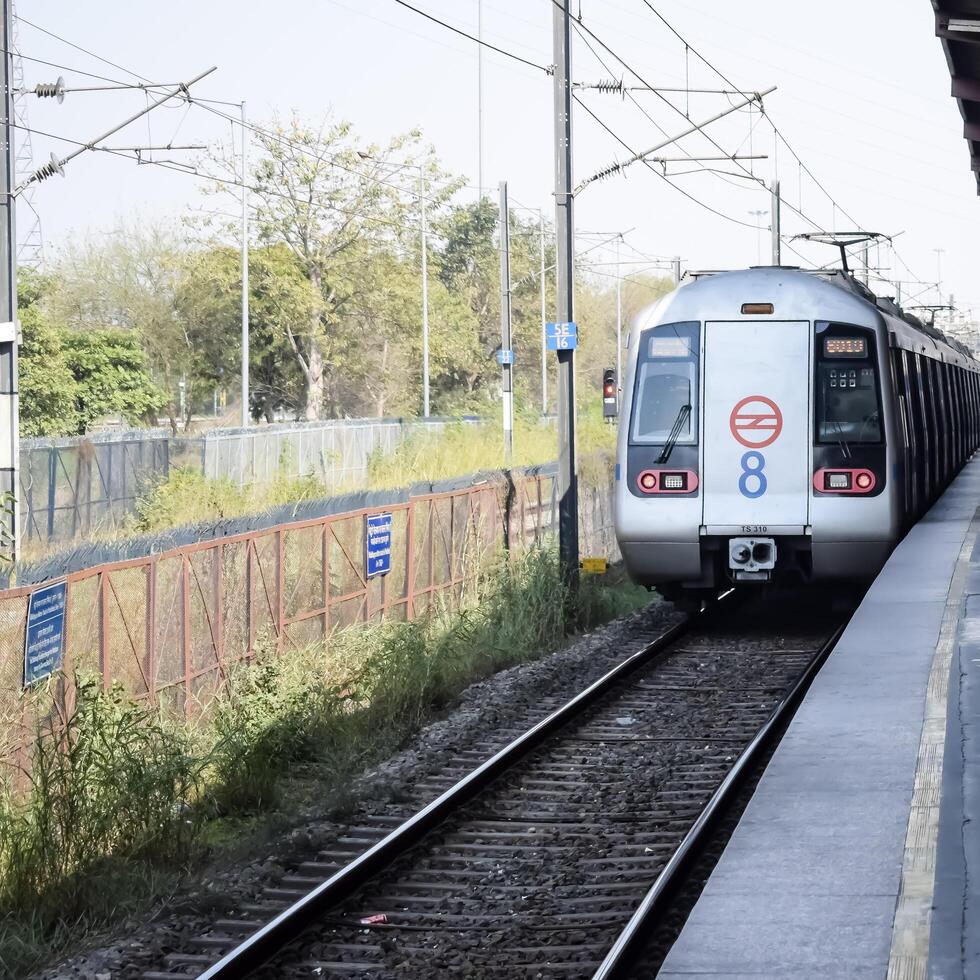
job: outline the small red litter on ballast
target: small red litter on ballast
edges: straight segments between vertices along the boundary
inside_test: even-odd
[[[364,925],[387,924],[388,920],[386,914],[374,914],[369,916],[359,919],[359,924]]]

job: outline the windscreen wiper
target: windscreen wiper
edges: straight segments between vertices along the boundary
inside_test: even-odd
[[[844,436],[844,430],[840,422],[831,420],[831,424],[834,425],[838,433],[838,444],[841,450],[844,459],[850,459],[852,455],[849,443]]]
[[[690,415],[692,408],[691,404],[686,404],[681,406],[663,449],[656,461],[657,464],[662,464],[667,462],[678,439],[681,431],[683,427]]]

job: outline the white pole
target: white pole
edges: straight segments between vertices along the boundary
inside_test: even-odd
[[[616,242],[616,381],[617,387],[622,387],[622,326],[621,271],[621,252],[620,247],[622,239],[621,234]]]
[[[242,427],[248,427],[250,423],[249,394],[249,262],[248,239],[248,199],[247,176],[248,131],[246,123],[245,101],[241,105],[242,141],[242,207],[241,232],[242,294],[241,336],[241,391],[242,397],[241,420]]]
[[[539,208],[540,265],[540,294],[541,316],[541,377],[542,399],[542,415],[547,414],[548,400],[548,390],[546,338],[547,327],[546,298],[546,284],[545,280],[546,268],[545,244],[544,231],[543,213]]]
[[[430,416],[429,343],[428,295],[427,272],[427,226],[426,193],[423,170],[423,165],[419,164],[419,186],[421,221],[421,256],[423,335],[423,412],[425,419]]]
[[[499,207],[500,233],[500,308],[501,330],[501,351],[512,352],[511,317],[511,294],[509,240],[509,214],[507,188],[507,181],[501,181],[499,185],[500,202]],[[509,465],[512,457],[513,439],[513,365],[509,361],[501,359],[502,381],[503,435],[505,461]]]
[[[479,41],[477,49],[478,61],[478,200],[482,200],[483,196],[483,56],[482,33],[482,0],[478,0],[478,19],[477,36]]]

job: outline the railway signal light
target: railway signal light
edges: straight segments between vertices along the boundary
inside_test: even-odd
[[[603,373],[602,391],[603,409],[603,417],[607,419],[616,418],[618,415],[618,397],[616,371],[612,368],[606,368]]]

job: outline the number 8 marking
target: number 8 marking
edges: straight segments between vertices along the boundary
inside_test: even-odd
[[[766,462],[765,457],[759,451],[748,451],[741,458],[742,475],[739,479],[739,489],[742,495],[752,500],[765,494],[767,489],[767,479],[763,472]],[[749,490],[748,481],[750,477],[755,477],[758,483],[757,489]]]

